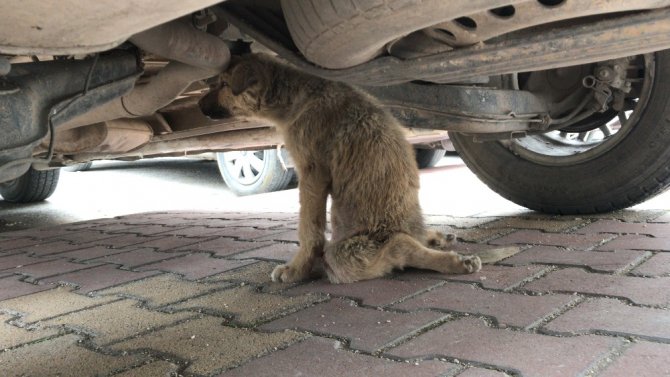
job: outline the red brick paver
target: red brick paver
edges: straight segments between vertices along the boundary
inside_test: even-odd
[[[547,216],[526,212],[518,216],[475,218],[430,215],[427,220],[437,229],[456,232],[461,240],[453,248],[466,253],[512,244],[522,245],[522,252],[468,275],[453,275],[409,269],[381,279],[345,285],[332,285],[323,279],[289,284],[272,283],[268,275],[278,263],[289,260],[299,248],[296,236],[297,214],[169,212],[142,214],[0,234],[0,375],[229,376],[414,376],[489,377],[518,376],[669,376],[670,344],[670,235],[665,234],[669,217],[661,211],[624,211],[606,215],[575,217]]]

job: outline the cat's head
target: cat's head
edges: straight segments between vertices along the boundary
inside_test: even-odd
[[[203,114],[213,119],[220,119],[233,116],[242,117],[251,117],[260,116],[265,104],[264,96],[272,81],[268,59],[254,54],[250,54],[242,57],[234,57],[228,69],[213,80],[209,93],[198,102]]]

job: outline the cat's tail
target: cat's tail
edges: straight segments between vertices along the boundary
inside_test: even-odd
[[[412,267],[433,270],[444,273],[470,273],[478,271],[481,267],[481,261],[479,257],[462,255],[452,251],[442,251],[429,248],[408,234],[402,233],[395,233],[384,243],[377,242],[364,235],[358,235],[331,244],[326,247],[324,257],[326,272],[330,281],[334,283],[346,283],[380,277],[389,273],[394,269],[402,269],[406,267]]]

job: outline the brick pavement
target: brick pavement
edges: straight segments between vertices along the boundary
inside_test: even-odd
[[[554,217],[531,213],[511,217],[460,218],[448,216],[426,216],[430,226],[460,234],[459,251],[476,252],[500,245],[518,245],[523,251],[471,275],[449,275],[413,270],[397,273],[387,278],[347,285],[331,285],[321,279],[292,285],[269,282],[269,271],[296,252],[296,214],[268,213],[150,213],[0,234],[0,376],[160,376],[164,375],[203,376],[465,376],[670,376],[670,215],[661,211],[625,211],[609,215],[573,217]]]

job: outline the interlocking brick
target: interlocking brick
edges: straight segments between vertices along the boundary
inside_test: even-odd
[[[434,309],[454,311],[495,317],[500,324],[510,325],[520,327],[527,327],[574,301],[573,297],[566,295],[554,295],[532,296],[485,290],[477,288],[471,285],[456,283],[447,283],[447,284],[393,306],[393,308],[411,311],[422,309]]]
[[[40,257],[53,255],[70,251],[82,249],[88,246],[83,245],[73,244],[65,241],[51,241],[53,242],[41,243],[37,242],[32,245],[23,247],[16,250],[20,250],[30,255]]]
[[[506,217],[498,220],[487,223],[481,226],[484,228],[521,229],[530,229],[541,230],[547,232],[563,232],[575,228],[588,222],[588,220],[582,219],[545,218],[547,217],[539,218]]]
[[[160,274],[162,275],[153,276],[143,280],[132,282],[111,288],[98,291],[98,295],[120,295],[126,297],[132,297],[144,301],[147,306],[154,307],[158,307],[201,295],[216,289],[226,288],[230,285],[225,283],[213,284],[209,284],[184,280],[174,275],[168,274]]]
[[[53,327],[60,326],[93,337],[94,342],[100,345],[110,343],[158,328],[182,320],[195,316],[187,312],[168,314],[139,308],[135,300],[121,300],[81,311],[74,312],[48,320],[42,321],[39,325],[43,327]]]
[[[177,258],[143,266],[137,269],[140,271],[161,271],[182,274],[186,279],[195,280],[199,279],[226,271],[232,270],[254,262],[251,261],[233,260],[228,259],[216,258],[211,257],[209,253],[196,253]]]
[[[188,246],[175,249],[174,251],[188,251],[209,252],[213,253],[217,256],[223,257],[251,250],[270,245],[270,242],[257,242],[239,241],[232,238],[222,237],[212,239]]]
[[[143,365],[137,368],[131,369],[126,371],[119,374],[113,375],[116,377],[136,377],[159,376],[167,377],[170,376],[178,376],[179,366],[169,362],[165,361],[155,361],[148,364]]]
[[[261,333],[246,329],[221,326],[221,318],[206,317],[201,319],[194,319],[175,326],[168,327],[152,333],[118,343],[112,347],[119,350],[150,349],[174,355],[181,358],[192,361],[186,369],[189,373],[210,374],[232,367],[257,356],[303,339],[306,336],[289,330],[276,333]]]
[[[286,221],[279,221],[269,218],[258,218],[254,219],[250,218],[248,219],[241,219],[230,224],[227,226],[242,227],[252,227],[260,229],[272,229],[281,227],[285,225]]]
[[[291,243],[276,243],[263,247],[247,252],[235,255],[234,258],[239,259],[247,259],[252,258],[266,260],[271,260],[285,262],[290,261],[297,252],[299,248],[298,245]]]
[[[548,267],[538,266],[514,266],[516,267],[493,265],[484,265],[479,272],[471,274],[451,275],[428,271],[420,270],[409,270],[406,272],[398,274],[398,278],[403,280],[408,279],[440,279],[453,281],[474,282],[481,284],[484,288],[495,289],[503,289],[517,285],[526,280],[546,270]]]
[[[670,338],[670,310],[646,308],[632,306],[613,299],[598,299],[589,300],[580,304],[546,325],[548,330],[565,333],[587,333],[600,330],[619,334],[636,335],[659,339],[667,342]]]
[[[152,236],[161,235],[159,236],[174,235],[171,233],[185,228],[187,227],[168,227],[161,224],[150,224],[138,226],[137,225],[120,224],[116,227],[106,226],[107,227],[96,228],[107,234],[134,234],[144,236]]]
[[[32,246],[38,243],[44,243],[31,238],[26,237],[20,238],[17,234],[16,238],[8,238],[0,240],[0,252],[4,252],[3,253]],[[13,235],[15,233],[9,233]]]
[[[233,315],[236,321],[247,325],[266,320],[287,312],[292,312],[320,300],[316,295],[304,295],[296,297],[287,297],[273,294],[259,293],[253,287],[245,286],[231,289],[217,291],[171,306],[171,308],[195,311],[204,310],[208,313],[219,313],[225,315]]]
[[[252,361],[238,368],[228,371],[220,376],[232,377],[263,376],[333,376],[346,377],[371,376],[400,377],[411,376],[415,377],[428,376],[441,376],[449,374],[456,369],[456,365],[436,360],[421,361],[417,365],[394,361],[351,352],[344,350],[338,341],[323,338],[313,337],[280,351],[274,352],[269,355]]]
[[[650,221],[650,222],[657,223],[670,223],[670,213],[666,213],[651,220]]]
[[[605,251],[571,251],[555,247],[545,246],[534,246],[506,260],[502,263],[516,265],[523,265],[535,263],[575,266],[585,266],[597,271],[614,272],[622,269],[641,259],[647,254],[643,251],[625,250],[607,252]]]
[[[74,335],[66,335],[50,340],[32,344],[0,353],[0,365],[4,371],[3,376],[83,376],[106,375],[113,371],[133,366],[141,362],[140,357],[135,355],[111,356],[91,351],[78,345],[78,338]]]
[[[217,282],[224,281],[243,282],[257,284],[270,283],[270,274],[278,264],[276,263],[264,261],[257,262],[247,265],[234,270],[211,276],[203,279],[202,282]],[[280,285],[278,282],[271,285]]]
[[[670,224],[656,223],[639,223],[623,222],[612,220],[600,220],[574,231],[574,233],[586,234],[601,233],[628,234],[635,234],[650,235],[656,237],[662,237],[670,235]]]
[[[94,267],[100,264],[93,265],[69,262],[68,260],[58,259],[45,262],[46,263],[31,264],[14,269],[13,272],[30,276],[26,281],[36,281],[41,279],[47,277],[69,273]]]
[[[651,377],[670,376],[670,363],[667,362],[670,360],[670,345],[641,341],[633,345],[603,371],[600,375],[602,377],[628,377],[632,376],[639,377]]]
[[[144,242],[137,244],[137,246],[144,247],[150,247],[156,249],[156,251],[165,252],[169,252],[179,248],[180,251],[189,250],[198,250],[198,245],[211,239],[213,237],[203,238],[169,236],[156,236],[154,237],[144,237]]]
[[[15,269],[32,264],[39,263],[48,262],[54,258],[38,258],[32,257],[24,253],[5,256],[0,256],[0,270],[12,270],[8,272],[14,272]]]
[[[209,228],[212,230],[213,234],[222,237],[230,237],[239,240],[257,240],[271,235],[278,234],[286,232],[285,230],[273,229],[259,229],[251,227],[227,227],[225,228]]]
[[[57,335],[58,331],[55,329],[30,329],[30,330],[12,325],[8,321],[13,317],[6,314],[0,314],[0,350],[6,349],[42,339],[52,336]]]
[[[24,278],[17,275],[0,278],[0,295],[0,305],[2,305],[1,301],[14,298],[45,290],[52,288],[44,285],[38,285],[25,282],[18,280]]]
[[[603,250],[605,251],[626,249],[637,250],[670,251],[670,237],[654,237],[634,235],[622,235],[598,247],[598,250]]]
[[[97,258],[120,253],[128,251],[133,249],[124,250],[114,249],[102,246],[93,246],[71,251],[61,253],[55,256],[57,257],[70,259],[74,261],[84,261]]]
[[[98,230],[94,229],[84,229],[86,230],[70,231],[64,231],[50,239],[68,242],[74,244],[80,245],[98,241],[114,237],[114,235],[110,234],[106,234]]]
[[[118,267],[113,265],[103,265],[96,267],[78,271],[41,280],[41,283],[48,284],[64,283],[76,285],[81,293],[86,293],[103,289],[131,281],[137,280],[160,273],[158,271],[134,272],[118,269]]]
[[[348,284],[332,284],[325,279],[296,287],[287,291],[286,294],[291,295],[299,295],[307,293],[321,293],[338,296],[353,298],[359,300],[365,305],[381,307],[395,302],[403,298],[434,286],[441,282],[436,280],[402,280],[380,279],[369,280]]]
[[[169,230],[160,233],[160,235],[196,238],[207,238],[213,236],[219,236],[219,229],[207,227],[202,225],[191,225],[193,226],[174,228],[165,228]]]
[[[280,242],[295,242],[295,243],[299,242],[298,231],[296,230],[290,230],[284,231],[267,235],[257,238],[257,240],[279,241]]]
[[[467,361],[475,361],[497,366],[504,369],[520,371],[523,376],[560,377],[578,375],[603,356],[620,341],[618,339],[591,335],[562,338],[505,329],[496,329],[488,327],[481,319],[471,317],[448,322],[387,352],[392,355],[404,358],[417,358],[429,356],[451,357]]]
[[[95,259],[89,260],[88,263],[106,263],[119,264],[124,268],[129,269],[146,264],[153,263],[166,260],[185,255],[185,253],[172,252],[172,253],[157,252],[149,248],[142,249],[138,249],[123,253],[118,253]]]
[[[651,219],[657,218],[661,215],[667,211],[661,210],[638,210],[626,209],[628,210],[623,210],[599,214],[595,214],[583,216],[592,219],[607,219],[618,220],[628,222],[645,222]]]
[[[394,341],[436,321],[445,318],[444,314],[432,312],[400,313],[388,312],[355,306],[350,300],[334,299],[328,302],[311,307],[261,326],[261,329],[275,331],[286,329],[298,329],[350,339],[352,348],[372,352]]]
[[[486,369],[474,367],[470,367],[461,373],[456,376],[459,377],[508,377],[511,376],[505,373],[495,370]]]
[[[535,230],[520,230],[489,242],[490,244],[499,245],[526,244],[553,246],[559,246],[574,249],[587,249],[598,245],[606,241],[613,236],[609,235],[597,234],[577,234],[555,233],[546,233]]]
[[[466,228],[475,227],[484,224],[489,223],[498,219],[498,217],[457,217],[446,215],[434,215],[424,215],[424,221],[427,225],[431,226],[436,225],[446,225],[455,228]]]
[[[72,292],[71,288],[61,287],[56,288],[0,302],[0,310],[7,310],[20,315],[20,322],[27,324],[34,323],[49,318],[65,314],[70,312],[77,311],[111,302],[117,298],[111,297],[90,297]]]
[[[648,278],[590,273],[579,269],[569,268],[552,272],[540,279],[527,284],[525,288],[536,291],[572,292],[623,297],[639,304],[666,306],[670,301],[670,290],[666,288],[670,287],[670,278]]]
[[[670,276],[670,253],[658,253],[649,259],[636,268],[631,271],[632,273],[647,276]]]

